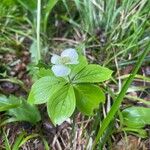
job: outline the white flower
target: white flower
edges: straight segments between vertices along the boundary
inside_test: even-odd
[[[55,75],[59,77],[61,77],[66,76],[70,74],[71,70],[67,65],[72,64],[76,64],[80,63],[78,61],[78,54],[75,49],[70,48],[65,50],[61,53],[61,55],[60,56],[55,54],[51,57],[51,63],[55,65],[52,66],[52,70]]]

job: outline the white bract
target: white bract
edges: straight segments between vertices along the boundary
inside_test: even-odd
[[[78,54],[75,49],[70,48],[65,50],[61,53],[61,55],[60,56],[55,54],[51,57],[51,63],[53,64],[52,69],[53,73],[57,76],[59,77],[63,77],[69,75],[71,71],[71,69],[67,66],[70,64],[76,64],[80,63],[78,61]]]

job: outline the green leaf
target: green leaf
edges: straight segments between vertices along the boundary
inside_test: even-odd
[[[3,131],[3,136],[5,148],[5,150],[11,150],[11,146],[9,142],[9,140],[4,130]]]
[[[61,88],[53,94],[53,95],[49,100],[47,104],[47,107],[49,116],[51,119],[54,125],[58,124],[59,125],[63,122],[68,118],[71,116],[75,109],[75,96],[74,92],[73,87],[69,85],[65,85],[65,86]]]
[[[91,65],[88,65],[75,76],[74,81],[76,83],[91,83],[102,82],[109,79],[111,77],[112,71],[110,69],[97,65],[93,64],[89,64]]]
[[[13,108],[17,107],[21,104],[21,100],[20,102],[19,99],[12,96],[11,95],[8,99],[6,96],[2,95],[0,95],[0,113],[2,111],[6,111]]]
[[[37,44],[37,41],[35,40],[33,40],[33,43],[31,45],[29,50],[30,50],[31,55],[31,59],[32,63],[38,63],[39,60],[38,59]]]
[[[128,128],[123,128],[122,131],[125,131],[130,133],[141,138],[146,138],[148,135],[146,130],[145,129],[141,129],[137,128],[139,129],[133,128],[126,127]]]
[[[45,150],[51,150],[48,143],[44,137],[41,137],[45,148]]]
[[[10,123],[18,121],[17,120],[17,119],[13,117],[9,117],[8,119],[1,120],[0,123],[0,127]]]
[[[19,150],[21,146],[24,145],[27,141],[33,138],[40,136],[38,134],[34,134],[35,133],[32,134],[27,136],[27,137],[25,132],[22,132],[21,134],[18,135],[16,139],[15,139],[15,143],[13,144],[13,147],[12,150]],[[26,136],[26,137],[25,137]]]
[[[124,125],[125,125],[131,128],[142,128],[146,125],[150,125],[150,118],[149,116],[150,112],[150,108],[140,107],[130,107],[128,108],[127,108],[122,111],[123,118],[124,122],[123,120]]]
[[[12,150],[19,150],[19,146],[21,142],[26,134],[25,132],[21,132],[23,133],[19,134],[15,140],[15,144],[14,142]]]
[[[38,74],[39,78],[47,76],[53,76],[54,75],[52,71],[49,69],[43,68],[39,68],[39,70]]]
[[[70,78],[72,79],[84,68],[88,65],[88,63],[86,57],[82,56],[81,56],[79,58],[79,64],[75,65],[72,65],[70,66],[71,70]]]
[[[86,115],[91,115],[93,114],[93,110],[96,108],[98,108],[100,102],[104,102],[105,100],[105,96],[103,92],[98,86],[91,84],[80,84],[76,85],[74,89],[75,89],[75,91],[77,107],[80,111]]]
[[[32,134],[27,136],[23,139],[22,140],[19,145],[19,147],[20,147],[26,143],[27,141],[31,139],[39,136],[39,135],[35,133],[35,135],[33,132]],[[14,150],[16,150],[15,148]]]
[[[58,0],[49,0],[46,4],[45,6],[43,18],[44,24],[44,32],[46,32],[47,25],[48,19],[49,16],[52,10],[56,4],[57,4]]]
[[[36,0],[17,0],[22,6],[28,10],[33,14],[35,14],[36,8],[37,8],[37,4]]]
[[[30,93],[28,98],[28,102],[31,104],[39,104],[46,103],[52,94],[60,87],[61,87],[66,84],[66,80],[65,80],[62,78],[57,78],[54,76],[45,76],[47,77],[43,77],[36,81],[33,85]]]
[[[22,104],[19,106],[21,107],[10,109],[8,112],[9,115],[14,117],[14,119],[15,117],[17,121],[27,121],[32,123],[33,124],[34,124],[42,119],[41,118],[41,117],[39,112],[37,108],[33,105],[28,104],[25,100],[22,100]]]

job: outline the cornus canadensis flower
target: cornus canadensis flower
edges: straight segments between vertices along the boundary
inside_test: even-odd
[[[70,74],[71,70],[68,66],[70,64],[76,64],[80,63],[78,61],[78,54],[75,49],[70,48],[65,50],[61,53],[61,55],[60,56],[55,54],[51,57],[51,63],[53,64],[52,69],[53,72],[56,76],[61,77],[66,76]]]

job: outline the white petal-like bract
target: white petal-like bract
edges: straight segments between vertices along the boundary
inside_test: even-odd
[[[78,62],[78,54],[75,49],[71,48],[65,50],[61,53],[61,57],[69,57],[70,58],[70,62],[66,63],[67,64],[77,64]]]
[[[64,65],[53,65],[52,68],[52,70],[55,75],[55,76],[59,77],[63,77],[69,75],[71,71],[72,70],[68,67]]]
[[[61,57],[58,55],[54,54],[51,58],[51,63],[54,64],[59,64],[60,62]]]

